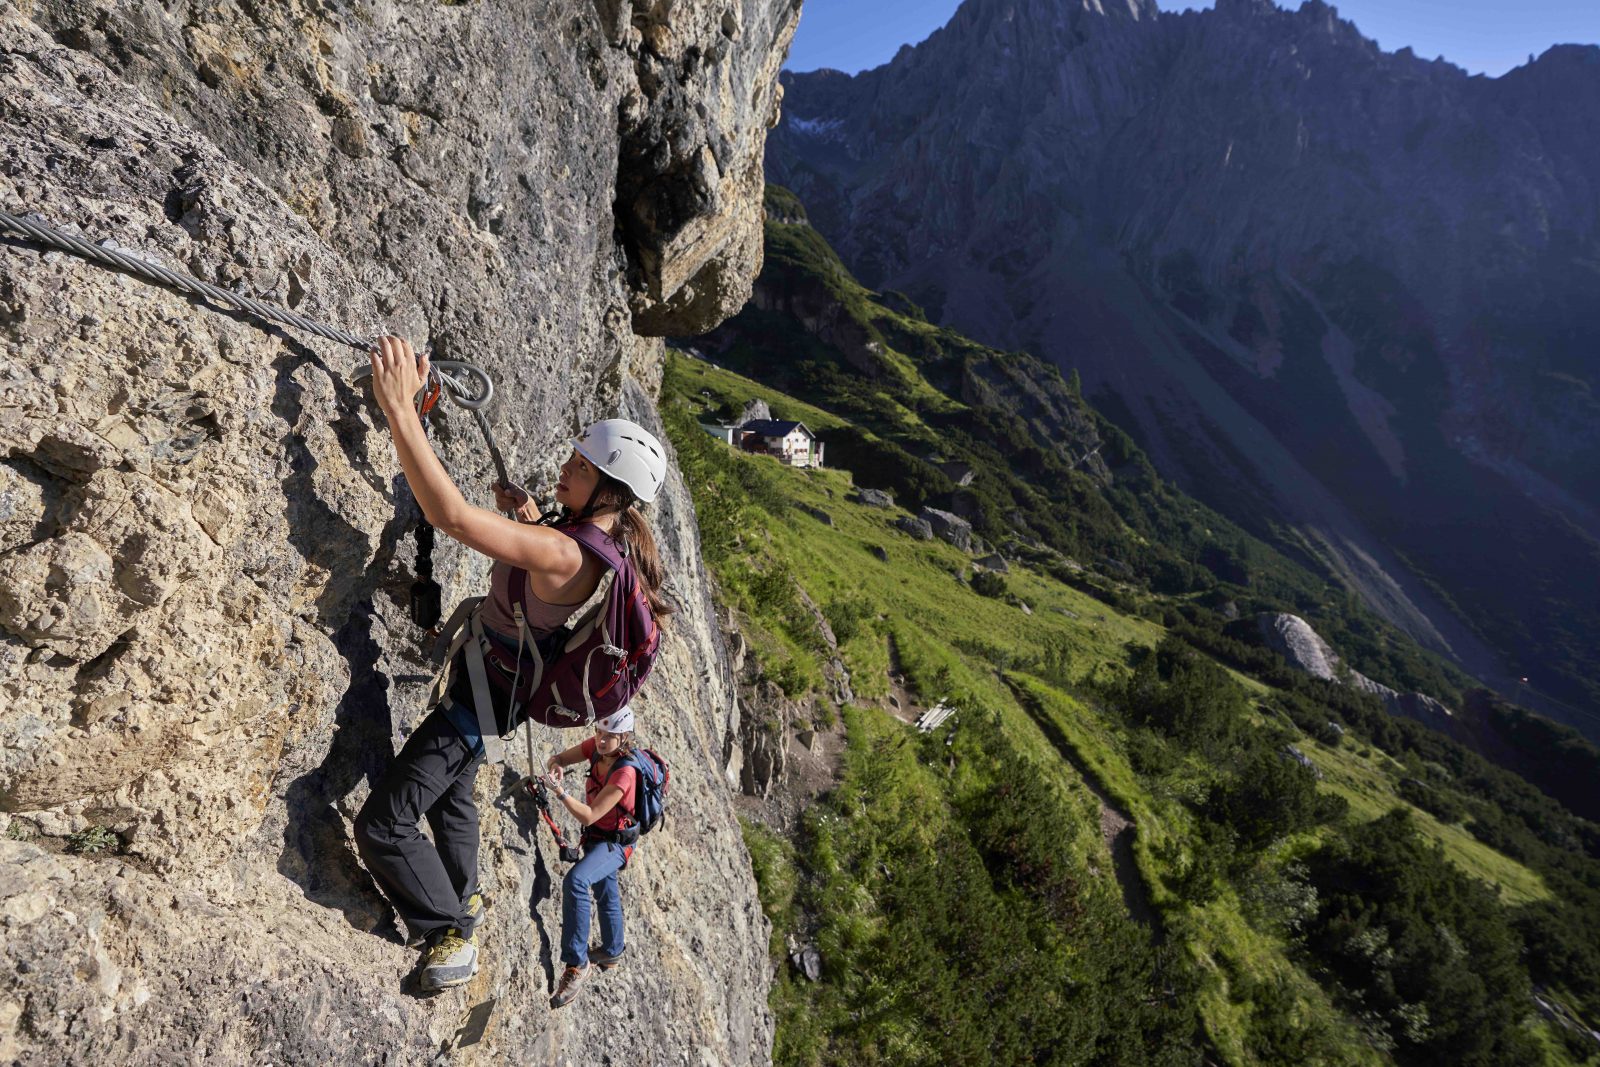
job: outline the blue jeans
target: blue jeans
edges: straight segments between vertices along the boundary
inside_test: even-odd
[[[564,879],[563,898],[561,958],[567,965],[581,968],[588,963],[588,941],[590,926],[590,890],[598,904],[602,949],[613,955],[620,955],[624,948],[623,914],[617,874],[626,860],[623,846],[608,842],[596,842],[587,849],[583,858],[568,871]]]

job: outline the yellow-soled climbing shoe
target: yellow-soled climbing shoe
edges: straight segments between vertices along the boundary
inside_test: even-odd
[[[478,955],[475,935],[463,939],[458,929],[448,928],[444,936],[430,949],[420,977],[420,986],[425,991],[435,991],[464,984],[478,973]]]
[[[474,932],[482,920],[486,905],[484,897],[479,893],[475,892],[468,897],[466,911]],[[427,933],[411,933],[404,944],[407,949],[418,949],[424,947],[427,942]]]

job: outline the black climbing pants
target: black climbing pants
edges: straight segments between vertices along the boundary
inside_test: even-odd
[[[456,732],[443,711],[435,708],[411,736],[357,815],[355,833],[358,849],[368,869],[403,918],[411,935],[427,937],[450,926],[469,934],[472,921],[467,917],[466,900],[477,888],[479,820],[473,797],[475,775],[484,757],[480,746],[471,745]],[[433,833],[431,844],[420,830],[420,822],[425,816]]]

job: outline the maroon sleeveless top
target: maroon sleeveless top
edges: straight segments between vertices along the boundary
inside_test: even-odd
[[[518,637],[518,629],[513,609],[515,602],[510,582],[513,566],[496,560],[490,571],[491,587],[483,605],[481,618],[484,626],[510,638],[514,643]],[[539,598],[526,577],[527,584],[525,601],[527,614],[526,623],[535,637],[541,637],[558,629],[582,606],[582,602],[575,604],[551,604]]]

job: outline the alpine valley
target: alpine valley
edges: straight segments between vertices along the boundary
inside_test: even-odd
[[[1139,444],[1164,476],[1298,561],[1336,577],[1381,616],[1518,702],[1600,736],[1600,302],[1600,47],[1559,45],[1498,79],[1471,75],[1445,61],[1384,51],[1320,0],[1287,11],[1266,0],[1217,0],[1213,10],[1161,13],[1152,0],[967,0],[943,29],[873,71],[785,73],[785,117],[768,142],[767,176],[799,194],[815,226],[866,287],[903,292],[933,320],[998,349],[1024,349],[1081,378],[1083,393]]]

